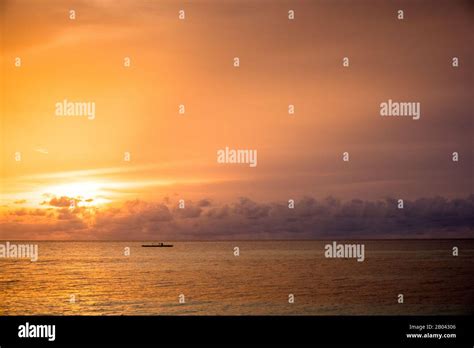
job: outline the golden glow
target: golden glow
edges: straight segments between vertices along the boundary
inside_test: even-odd
[[[103,197],[106,195],[105,186],[107,186],[103,183],[97,182],[90,181],[92,182],[78,182],[56,185],[51,186],[47,186],[43,189],[43,193],[52,195],[56,197],[67,197],[77,199],[79,200],[77,204],[79,206],[95,206],[106,203],[110,202],[110,200]]]

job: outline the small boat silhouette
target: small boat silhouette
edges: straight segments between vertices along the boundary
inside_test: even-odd
[[[173,245],[171,244],[157,243],[159,244],[143,244],[142,247],[173,247]]]

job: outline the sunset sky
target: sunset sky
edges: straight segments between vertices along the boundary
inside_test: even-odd
[[[112,0],[63,1],[3,0],[0,6],[2,47],[0,239],[188,239],[285,238],[473,236],[473,67],[474,7],[470,1],[172,1]],[[389,99],[421,102],[421,119],[380,117],[379,104]],[[258,166],[218,164],[215,152],[226,147],[258,150]],[[55,104],[64,100],[96,102],[96,118],[55,116]],[[407,201],[403,213],[395,208],[399,197]],[[342,152],[350,152],[350,162],[342,162]],[[288,104],[295,104],[295,115],[288,115]],[[296,201],[294,211],[287,208],[289,198]],[[131,67],[123,67],[124,57],[131,57]],[[404,20],[397,20],[397,10],[404,9]],[[233,67],[233,57],[240,57],[240,68]],[[459,67],[452,68],[452,57],[459,57]],[[350,67],[342,67],[343,56],[350,59]],[[452,162],[452,152],[459,152],[459,162]],[[295,20],[288,20],[289,9],[295,10]],[[185,21],[177,17],[180,9],[185,9]],[[69,10],[76,10],[76,20],[69,19]],[[185,199],[185,209],[178,209],[178,200]],[[185,104],[185,114],[178,114],[179,104]],[[15,57],[21,57],[21,67],[15,67]],[[124,161],[124,152],[131,153],[131,161]]]

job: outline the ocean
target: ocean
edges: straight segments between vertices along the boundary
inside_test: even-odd
[[[38,259],[35,263],[27,259],[0,258],[0,315],[391,315],[474,314],[474,289],[471,284],[474,273],[474,240],[396,240],[392,241],[356,241],[365,245],[365,260],[359,263],[355,258],[325,258],[325,246],[333,241],[247,241],[191,242],[175,241],[172,248],[142,248],[148,242],[106,241],[74,242],[24,241],[11,243],[38,244]],[[459,247],[459,256],[452,256],[453,246]],[[235,256],[235,247],[239,247],[239,256]],[[399,294],[403,294],[403,303],[399,303]]]

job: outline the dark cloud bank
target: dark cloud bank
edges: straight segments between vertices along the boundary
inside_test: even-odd
[[[72,199],[79,203],[79,198],[58,197],[44,203],[45,209],[22,209],[11,212],[11,220],[0,224],[1,235],[7,238],[68,239],[141,240],[210,240],[265,239],[367,239],[424,238],[474,238],[474,194],[467,197],[449,200],[443,197],[423,198],[412,201],[404,201],[404,208],[399,210],[397,200],[392,198],[376,201],[351,200],[343,201],[330,197],[323,199],[305,197],[295,201],[294,209],[288,209],[288,201],[260,203],[247,198],[241,198],[232,203],[222,204],[206,199],[198,201],[185,201],[185,209],[178,208],[178,203],[167,198],[159,202],[148,202],[140,200],[128,201],[119,207],[90,207],[76,206],[73,210],[66,206]]]
[[[397,200],[390,198],[379,201],[365,201],[359,200],[341,201],[331,197],[319,200],[308,196],[296,201],[294,209],[289,209],[287,202],[257,203],[245,197],[233,203],[220,205],[207,200],[195,202],[186,202],[185,209],[178,209],[177,204],[165,203],[150,203],[142,201],[129,201],[120,209],[103,211],[97,214],[92,228],[96,230],[98,236],[117,239],[165,238],[170,239],[297,239],[406,238],[474,238],[474,194],[466,198],[448,200],[442,197],[424,198],[413,201],[404,201],[404,209],[399,209]]]

